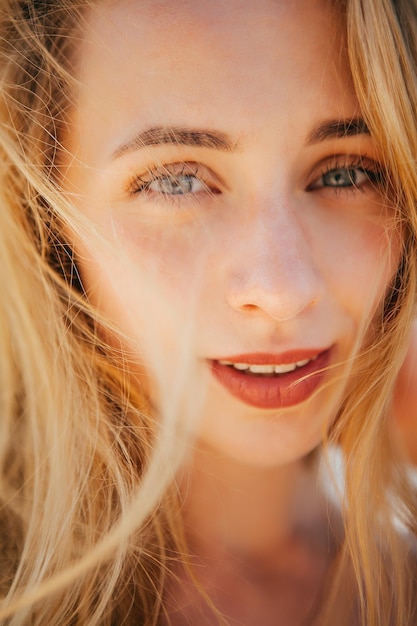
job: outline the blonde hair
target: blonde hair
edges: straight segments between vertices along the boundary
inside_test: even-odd
[[[156,624],[162,609],[162,596],[171,561],[182,558],[185,548],[173,478],[182,453],[170,421],[156,421],[150,401],[129,383],[127,356],[106,342],[100,328],[108,326],[85,298],[70,247],[64,238],[65,227],[78,218],[59,191],[59,146],[76,81],[71,74],[71,54],[89,0],[34,1],[0,0],[0,280],[2,295],[0,302],[0,503],[0,577],[5,597],[0,614],[11,625],[99,625],[129,623]],[[398,208],[398,227],[404,233],[403,258],[371,346],[356,362],[346,398],[329,437],[343,449],[346,460],[346,540],[341,552],[338,577],[330,590],[320,624],[334,623],[337,606],[345,591],[346,572],[352,572],[352,605],[346,613],[346,625],[352,617],[353,596],[358,596],[363,623],[369,626],[404,626],[411,622],[411,573],[404,566],[405,547],[392,522],[393,498],[402,523],[415,534],[415,497],[405,478],[388,420],[393,384],[404,354],[415,303],[416,276],[417,122],[417,8],[412,1],[348,0],[334,3],[337,10],[346,14],[348,49],[355,86],[366,123],[381,148],[390,177],[389,186]]]

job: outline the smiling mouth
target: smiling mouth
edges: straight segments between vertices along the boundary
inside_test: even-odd
[[[249,375],[267,377],[274,377],[289,373],[304,367],[319,357],[317,355],[310,359],[304,359],[293,363],[283,364],[252,364],[241,362],[232,362],[224,360],[219,360],[218,363],[225,366],[232,368],[238,371]]]
[[[281,355],[263,354],[250,354],[214,360],[211,361],[211,372],[219,384],[233,396],[249,406],[266,409],[274,409],[285,408],[302,403],[312,395],[321,384],[326,374],[326,369],[330,362],[333,351],[333,347],[322,350],[308,350],[298,351]]]

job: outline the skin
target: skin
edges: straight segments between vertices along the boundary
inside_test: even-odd
[[[179,412],[196,437],[193,455],[181,476],[186,527],[197,560],[204,563],[203,586],[227,614],[242,624],[298,624],[311,610],[330,561],[327,508],[316,487],[316,479],[302,459],[318,445],[344,392],[343,372],[368,324],[379,310],[397,265],[399,243],[390,231],[391,210],[375,184],[379,150],[367,132],[313,139],[314,131],[326,121],[356,119],[360,114],[343,49],[341,32],[327,2],[320,0],[269,1],[222,0],[171,3],[121,0],[116,3],[100,3],[90,11],[76,58],[80,84],[63,142],[66,148],[64,184],[89,227],[71,233],[81,275],[91,300],[121,331],[133,378],[140,381],[164,415]],[[249,352],[280,353],[297,349],[331,349],[330,369],[317,393],[297,405],[277,410],[252,407],[229,393],[210,374],[210,360]],[[228,137],[229,149],[168,143],[141,147],[134,137],[155,126],[203,129]],[[183,595],[175,588],[170,590],[180,608],[173,619],[212,623],[209,618],[194,615],[199,608],[195,592],[182,584]],[[185,194],[161,193],[172,177],[191,187]],[[337,187],[335,170],[357,176],[357,186]]]

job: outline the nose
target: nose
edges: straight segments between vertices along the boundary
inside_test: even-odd
[[[322,294],[322,278],[315,264],[309,229],[304,227],[295,212],[286,208],[272,207],[266,210],[256,212],[239,231],[233,256],[233,268],[230,274],[231,282],[229,289],[229,304],[236,310],[243,312],[261,312],[278,321],[285,321],[293,319],[309,308],[317,304]]]

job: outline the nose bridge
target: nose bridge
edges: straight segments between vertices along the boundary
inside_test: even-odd
[[[305,309],[315,303],[319,296],[319,278],[312,254],[311,243],[296,212],[283,201],[279,202],[275,201],[251,211],[251,216],[240,233],[239,252],[236,258],[230,295],[231,305],[238,310],[262,310],[275,319],[284,321],[295,317]]]

